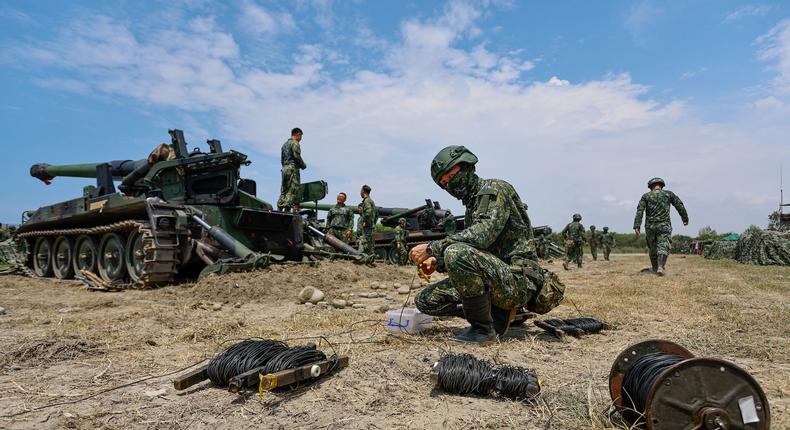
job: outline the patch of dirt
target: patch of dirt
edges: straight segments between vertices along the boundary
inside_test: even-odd
[[[378,307],[412,305],[414,293],[397,294],[395,284],[421,286],[413,268],[359,266],[349,262],[323,262],[318,265],[288,264],[252,273],[238,273],[154,290],[113,293],[89,292],[77,282],[1,277],[0,304],[7,312],[0,316],[0,348],[4,369],[18,369],[0,373],[0,415],[21,414],[0,419],[0,428],[257,428],[421,428],[626,429],[611,412],[607,375],[616,356],[630,345],[646,339],[661,338],[677,342],[698,356],[728,359],[751,373],[768,394],[774,428],[790,428],[790,339],[786,329],[790,314],[790,268],[749,266],[695,257],[669,259],[667,278],[638,274],[648,262],[644,255],[613,255],[610,262],[586,260],[583,270],[564,271],[558,261],[549,265],[567,286],[565,302],[543,318],[596,317],[618,328],[596,335],[560,340],[546,335],[530,322],[514,329],[497,345],[482,347],[453,344],[449,338],[468,324],[460,318],[439,319],[424,336],[391,336]],[[325,352],[350,356],[350,366],[313,384],[273,393],[236,395],[205,382],[179,393],[173,389],[172,378],[242,339],[253,337],[276,338],[294,345],[315,342]],[[430,378],[431,367],[443,351],[467,352],[496,363],[535,368],[544,385],[536,402],[518,402],[494,398],[450,396],[435,388]],[[297,293],[306,285],[323,289],[328,300],[343,297],[365,307],[337,309],[297,304]],[[361,297],[375,281],[390,299]],[[64,314],[57,310],[67,307],[80,310]]]
[[[43,339],[36,339],[30,340],[18,346],[18,348],[8,353],[3,354],[0,360],[0,371],[12,365],[16,367],[29,366],[33,367],[45,365],[52,362],[59,362],[73,359],[84,356],[96,355],[101,353],[98,347],[94,342],[78,339],[68,339],[47,338]]]

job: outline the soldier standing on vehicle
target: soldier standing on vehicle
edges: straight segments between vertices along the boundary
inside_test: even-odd
[[[394,230],[393,248],[397,257],[396,265],[405,265],[408,260],[408,249],[406,239],[407,231],[407,220],[404,218],[399,218],[398,224]]]
[[[609,233],[609,229],[608,226],[603,227],[603,232],[601,236],[601,244],[603,249],[604,257],[604,261],[609,261],[609,257],[612,249],[615,245],[615,239],[613,234]]]
[[[596,226],[592,225],[591,224],[590,229],[589,239],[588,241],[590,248],[592,257],[594,261],[597,261],[597,250],[600,243],[600,237],[601,233],[596,230]]]
[[[583,217],[578,213],[573,215],[572,222],[566,225],[561,234],[563,238],[566,251],[565,261],[563,263],[564,270],[569,270],[569,266],[568,263],[575,262],[580,269],[582,267],[583,251],[583,246],[585,239],[585,231],[583,226],[580,222]]]
[[[363,201],[359,209],[360,213],[359,226],[360,231],[359,242],[359,251],[367,255],[375,255],[373,234],[375,225],[378,217],[377,208],[370,197],[371,187],[367,185],[363,185],[360,192]]]
[[[298,128],[294,128],[291,132],[291,136],[283,145],[281,149],[282,180],[281,185],[281,193],[276,206],[281,210],[290,209],[294,212],[298,212],[301,201],[301,196],[300,169],[306,169],[306,165],[301,155],[300,142],[303,135],[302,130]]]
[[[476,156],[463,146],[448,146],[437,154],[431,163],[431,175],[435,183],[462,202],[466,208],[464,229],[443,239],[417,245],[409,252],[410,260],[427,274],[437,270],[448,273],[448,278],[428,285],[415,298],[415,304],[421,312],[431,315],[460,316],[459,303],[463,308],[463,314],[471,325],[463,334],[453,337],[454,342],[488,344],[505,334],[517,309],[523,306],[534,312],[545,313],[560,303],[565,287],[554,274],[538,266],[530,241],[533,237],[525,206],[511,184],[497,179],[482,179],[475,172]]]
[[[685,227],[689,223],[688,215],[683,203],[673,192],[664,189],[665,183],[663,179],[656,177],[647,182],[650,191],[642,195],[638,205],[634,222],[634,232],[638,237],[641,233],[641,226],[643,215],[645,216],[645,230],[651,265],[650,272],[655,273],[660,276],[665,276],[665,267],[669,252],[672,229],[670,217],[670,205],[675,207]]]
[[[354,213],[353,209],[345,205],[347,196],[343,191],[337,195],[337,202],[335,206],[331,208],[328,212],[326,223],[327,227],[327,233],[332,235],[347,243],[353,235]]]

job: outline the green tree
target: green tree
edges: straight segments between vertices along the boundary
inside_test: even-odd
[[[752,224],[743,232],[743,235],[762,232],[762,230],[759,226]]]
[[[715,229],[709,226],[705,226],[699,230],[698,235],[698,240],[718,240],[719,236]]]

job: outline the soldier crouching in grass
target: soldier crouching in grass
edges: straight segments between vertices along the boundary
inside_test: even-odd
[[[548,312],[562,301],[565,287],[554,273],[541,268],[529,242],[533,235],[525,206],[513,186],[500,179],[481,179],[475,172],[476,156],[463,146],[448,146],[440,151],[432,161],[431,174],[434,181],[447,192],[463,202],[466,209],[464,229],[443,239],[415,246],[409,254],[411,261],[429,274],[436,270],[448,273],[448,278],[428,285],[415,297],[415,304],[420,311],[429,315],[464,316],[470,324],[466,332],[451,339],[461,343],[489,344],[505,334],[517,310],[522,307],[538,313]],[[458,309],[458,304],[463,304],[463,312]]]

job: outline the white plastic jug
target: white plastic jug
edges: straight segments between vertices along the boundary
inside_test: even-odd
[[[386,312],[386,325],[389,331],[393,333],[399,333],[416,334],[431,327],[432,323],[432,316],[424,314],[415,308],[398,308]]]

